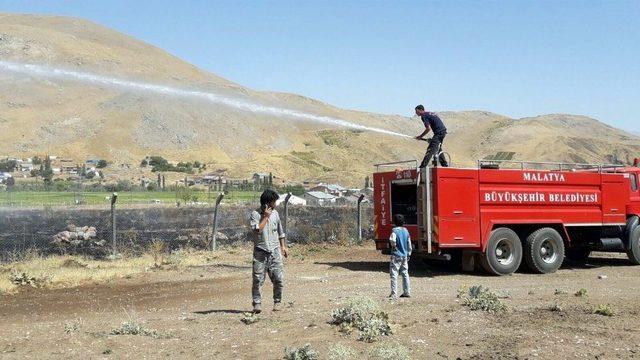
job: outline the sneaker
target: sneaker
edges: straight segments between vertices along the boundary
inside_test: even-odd
[[[391,300],[393,300],[397,299],[397,296],[395,294],[391,294],[387,297]]]
[[[253,305],[253,312],[254,314],[258,314],[261,313],[261,304],[259,303]]]
[[[276,311],[281,311],[282,309],[281,303],[279,302],[275,302],[273,307],[273,311],[278,312]]]
[[[410,294],[403,294],[399,297],[404,298],[411,298]]]

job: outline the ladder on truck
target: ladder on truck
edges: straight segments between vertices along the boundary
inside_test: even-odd
[[[427,165],[426,167],[418,170],[417,193],[417,207],[418,229],[420,236],[417,243],[417,249],[419,253],[423,253],[425,244],[426,242],[426,252],[431,255],[432,251],[433,241],[433,201],[431,172],[432,167]]]

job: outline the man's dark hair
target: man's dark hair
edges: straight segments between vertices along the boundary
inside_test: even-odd
[[[415,107],[415,111],[416,110],[424,111],[425,109],[423,105],[418,105]]]
[[[260,203],[263,207],[269,204],[274,201],[278,200],[280,196],[274,191],[270,189],[267,189],[261,194],[260,199]]]
[[[395,214],[393,217],[393,223],[397,226],[402,226],[405,224],[405,220],[403,215],[401,214]]]

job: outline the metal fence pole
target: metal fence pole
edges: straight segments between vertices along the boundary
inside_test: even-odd
[[[220,193],[217,198],[214,210],[214,217],[212,227],[212,233],[211,250],[214,251],[216,250],[216,240],[217,234],[218,218],[218,214],[219,206],[224,196],[224,193]]]
[[[291,193],[288,193],[285,198],[284,203],[284,213],[283,226],[285,234],[287,233],[287,229],[288,213],[288,204],[290,199],[292,195]]]
[[[111,197],[111,214],[112,236],[112,244],[113,250],[112,248],[113,256],[115,257],[117,253],[117,248],[116,243],[117,245],[116,223],[116,205],[118,194],[114,192]]]
[[[357,206],[357,227],[358,239],[358,243],[362,243],[362,226],[361,222],[362,217],[361,214],[362,210],[362,206],[361,205],[364,200],[365,196],[364,194],[361,194],[358,199]]]

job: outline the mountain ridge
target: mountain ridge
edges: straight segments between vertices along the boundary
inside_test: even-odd
[[[215,168],[226,168],[231,177],[245,177],[254,172],[271,172],[291,181],[337,181],[356,185],[373,170],[373,163],[409,159],[420,159],[426,148],[426,143],[381,134],[323,125],[290,117],[248,112],[199,100],[169,97],[66,80],[45,79],[0,71],[0,155],[25,156],[50,153],[79,160],[98,157],[118,164],[138,164],[146,155],[161,155],[174,160],[209,162]],[[327,103],[298,94],[252,90],[187,63],[159,48],[89,21],[66,17],[0,14],[0,60],[44,65],[187,89],[198,89],[267,106],[280,107],[321,116],[334,117],[365,126],[374,127],[414,136],[423,130],[420,120],[398,115],[373,113],[339,108]],[[453,156],[454,164],[473,165],[476,159],[502,151],[515,151],[517,159],[604,162],[612,156],[627,162],[640,154],[640,137],[580,115],[550,114],[516,119],[483,110],[438,112],[450,130],[443,147]],[[127,176],[142,176],[142,169],[128,171]]]

